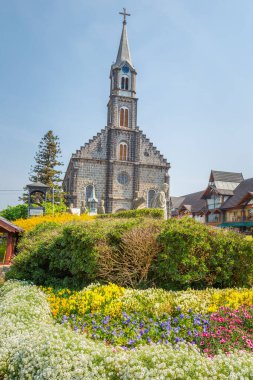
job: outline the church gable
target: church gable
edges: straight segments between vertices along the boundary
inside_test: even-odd
[[[72,157],[75,158],[83,158],[90,159],[105,160],[107,155],[107,128],[103,129],[95,136],[82,146],[76,152]]]
[[[140,132],[140,162],[143,164],[147,164],[163,166],[167,166],[169,165],[167,161],[164,157],[160,152],[146,136],[141,130]]]

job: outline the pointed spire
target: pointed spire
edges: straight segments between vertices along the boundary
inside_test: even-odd
[[[118,52],[117,57],[116,64],[119,65],[124,61],[127,61],[132,67],[132,64],[129,46],[128,41],[127,31],[126,24],[126,16],[130,16],[130,14],[127,14],[125,8],[123,8],[124,13],[120,12],[124,17],[122,33]]]

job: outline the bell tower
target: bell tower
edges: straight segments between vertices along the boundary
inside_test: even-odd
[[[122,210],[129,210],[135,208],[137,204],[136,199],[141,201],[142,208],[152,205],[152,199],[161,188],[163,184],[169,182],[168,170],[170,165],[160,152],[140,129],[137,125],[136,77],[137,73],[132,62],[127,33],[127,16],[131,15],[124,8],[120,15],[124,17],[118,50],[115,62],[111,65],[110,76],[110,92],[109,96],[106,127],[76,151],[71,157],[64,179],[64,187],[68,193],[75,207],[80,207],[83,202],[94,202],[104,206],[106,213],[112,213]]]
[[[136,88],[136,77],[137,73],[133,66],[128,42],[126,17],[131,15],[127,13],[125,8],[119,14],[123,15],[123,25],[119,47],[116,62],[111,66],[110,77],[110,99],[108,103],[108,118],[107,123],[109,127],[116,128],[128,128],[132,130],[136,130],[137,118],[137,107]]]

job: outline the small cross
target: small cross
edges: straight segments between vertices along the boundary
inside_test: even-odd
[[[123,8],[123,12],[119,12],[119,14],[123,15],[124,17],[123,23],[126,24],[126,16],[130,16],[130,14],[128,13],[126,13],[126,8]]]

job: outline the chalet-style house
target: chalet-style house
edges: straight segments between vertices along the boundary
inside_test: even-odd
[[[225,172],[212,170],[210,176],[208,185],[206,190],[179,197],[171,197],[172,216],[177,216],[188,215],[201,222],[221,227],[237,228],[241,231],[253,232],[253,178],[244,180],[242,173]]]

